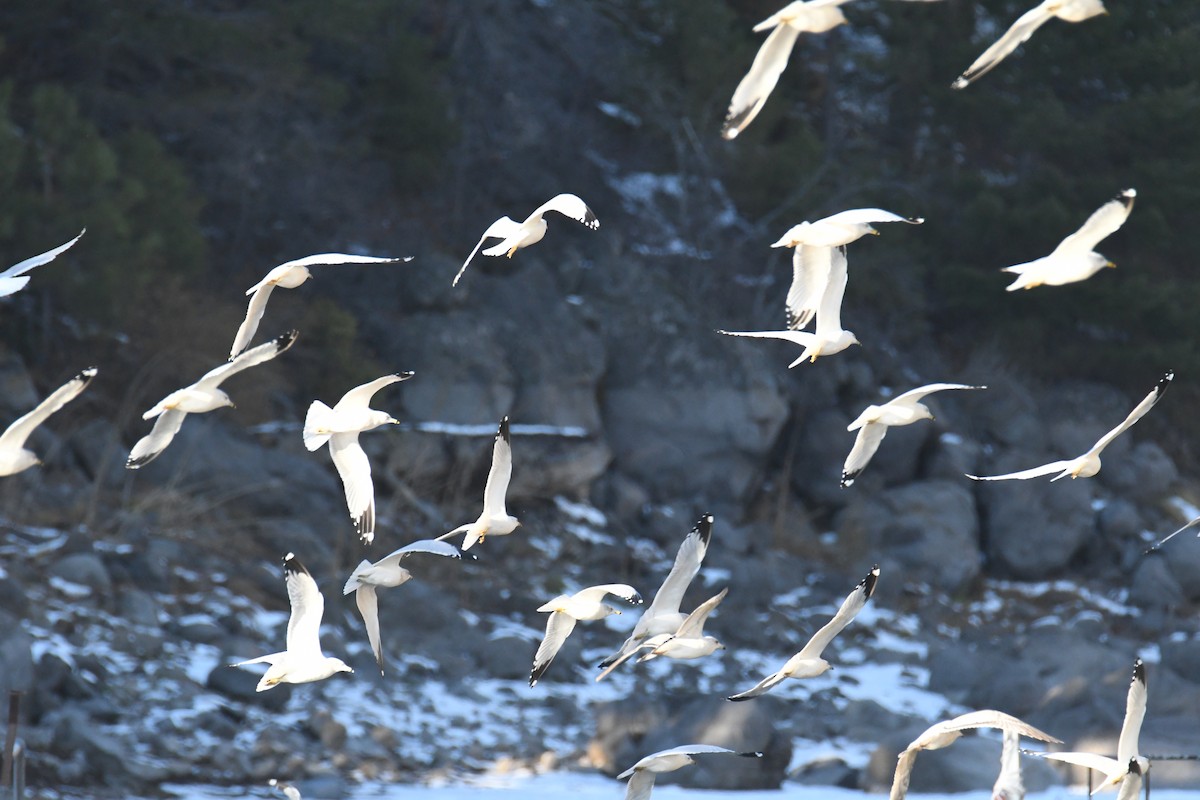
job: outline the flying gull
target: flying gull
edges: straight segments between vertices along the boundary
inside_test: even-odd
[[[673,771],[695,763],[694,756],[708,754],[727,754],[744,757],[761,758],[763,754],[759,752],[739,752],[727,748],[703,744],[689,744],[657,752],[641,759],[631,767],[617,776],[618,780],[629,778],[625,800],[648,800],[652,791],[657,773]]]
[[[247,290],[245,294],[251,296],[245,318],[238,330],[230,352],[231,360],[249,345],[256,331],[271,293],[276,288],[295,289],[312,277],[309,266],[360,263],[392,263],[400,261],[410,262],[413,257],[396,258],[364,256],[335,253],[323,253],[309,256],[280,264],[269,271],[261,281]]]
[[[501,421],[494,442],[491,465],[485,487],[483,509],[477,520],[460,526],[437,538],[443,540],[465,532],[462,549],[469,550],[475,543],[484,541],[485,537],[511,534],[520,524],[519,520],[506,512],[506,496],[512,473],[512,457],[509,424],[509,419],[506,415]]]
[[[415,541],[396,550],[374,563],[364,560],[355,568],[344,586],[343,594],[355,593],[356,604],[363,619],[370,644],[382,674],[384,670],[384,661],[379,627],[377,589],[381,587],[397,587],[409,581],[414,576],[400,563],[414,553],[424,553],[460,559],[464,557],[475,560],[474,554],[466,554],[454,545],[429,539]]]
[[[1116,759],[1091,753],[1069,752],[1039,753],[1041,757],[1068,763],[1099,771],[1105,775],[1105,779],[1094,791],[1119,785],[1131,772],[1131,764],[1139,768],[1137,775],[1144,774],[1150,767],[1150,761],[1139,753],[1139,737],[1146,710],[1147,692],[1145,666],[1139,657],[1135,661],[1131,680],[1127,695],[1125,716],[1118,741]],[[1123,785],[1121,791],[1126,791]]]
[[[563,193],[556,196],[537,208],[524,222],[519,223],[504,215],[489,226],[451,283],[456,286],[471,261],[487,238],[500,238],[501,242],[482,251],[484,255],[512,257],[516,250],[535,244],[543,239],[548,226],[542,216],[548,211],[556,211],[583,224],[593,231],[599,229],[599,222],[596,216],[581,198],[573,194]]]
[[[916,756],[922,750],[933,750],[945,748],[960,738],[965,730],[985,727],[1014,732],[1024,736],[1048,742],[1061,743],[1061,741],[1008,714],[994,710],[982,710],[968,713],[955,718],[937,723],[922,733],[899,754],[889,800],[903,800],[906,794]]]
[[[89,367],[52,393],[35,408],[12,423],[0,436],[0,476],[6,476],[18,473],[42,463],[33,452],[25,448],[25,442],[34,430],[53,414],[80,394],[88,385],[97,372],[96,367]]]
[[[52,260],[75,244],[86,232],[86,227],[76,237],[64,244],[43,253],[24,260],[12,266],[0,273],[0,297],[10,295],[24,288],[31,278],[25,273]]]
[[[925,419],[933,419],[933,413],[920,400],[932,393],[948,390],[968,390],[983,389],[987,387],[947,383],[936,383],[912,389],[881,405],[870,405],[847,427],[848,431],[859,430],[855,442],[844,463],[841,480],[842,488],[849,487],[868,464],[886,435],[889,427],[907,425]]]
[[[265,691],[281,683],[297,684],[322,680],[340,672],[354,672],[351,668],[339,659],[325,656],[320,649],[319,630],[324,607],[323,597],[311,575],[290,551],[284,558],[284,573],[291,609],[286,638],[286,650],[230,665],[236,667],[258,663],[269,663],[270,667],[256,686],[256,692]]]
[[[677,552],[672,568],[650,603],[637,622],[631,634],[618,651],[600,663],[599,668],[609,668],[625,660],[638,650],[639,645],[649,637],[674,633],[688,616],[679,611],[685,592],[697,573],[705,556],[712,533],[714,518],[712,514],[704,514],[687,536]],[[612,670],[607,669],[595,679],[600,680]]]
[[[1180,533],[1193,527],[1200,523],[1200,517],[1196,517],[1164,538],[1158,541],[1143,552],[1147,554],[1160,548],[1173,538]]]
[[[1120,228],[1131,212],[1137,192],[1131,188],[1124,190],[1093,213],[1079,230],[1067,237],[1048,255],[1033,261],[1004,268],[1000,271],[1013,273],[1019,276],[1005,290],[1029,289],[1042,285],[1061,285],[1086,280],[1103,268],[1117,266],[1093,249],[1099,242]]]
[[[688,660],[706,657],[719,649],[724,649],[724,645],[713,636],[704,635],[703,628],[709,616],[725,598],[728,592],[727,587],[716,595],[708,599],[689,614],[675,632],[651,637],[641,644],[640,648],[649,650],[638,659],[639,663],[661,656],[674,659]]]
[[[331,457],[343,484],[349,513],[354,522],[356,531],[365,544],[373,542],[375,525],[375,505],[370,463],[358,440],[360,433],[387,424],[399,424],[388,412],[371,409],[369,403],[376,392],[389,385],[409,379],[414,375],[413,371],[386,375],[350,390],[331,408],[319,400],[314,401],[308,409],[303,430],[303,439],[306,449],[313,451],[328,443]]]
[[[173,392],[142,415],[144,420],[158,417],[151,432],[136,443],[129,454],[126,465],[127,469],[137,469],[155,459],[171,442],[189,413],[204,413],[234,404],[228,395],[218,387],[227,379],[238,372],[270,360],[291,347],[298,335],[298,331],[292,330],[266,343],[245,351],[232,360],[211,370],[190,386]]]
[[[1054,17],[1070,22],[1080,22],[1095,16],[1107,13],[1102,0],[1044,0],[1040,4],[1019,17],[1003,36],[993,44],[960,76],[952,83],[952,88],[962,89],[992,69],[1024,42],[1028,40],[1039,27]]]
[[[801,354],[787,366],[791,369],[806,361],[814,362],[819,356],[836,354],[859,342],[853,333],[842,328],[841,319],[841,306],[847,282],[847,262],[844,248],[828,249],[830,257],[830,270],[817,307],[815,328],[813,332],[790,329],[779,331],[736,331],[718,330],[720,334],[742,337],[776,339],[792,342],[805,348]]]
[[[819,676],[832,667],[821,655],[829,644],[859,613],[873,594],[880,571],[877,564],[846,598],[833,618],[812,636],[806,645],[788,660],[780,670],[766,677],[750,689],[727,698],[732,701],[741,701],[760,696],[788,678],[800,679]]]
[[[787,65],[791,53],[800,33],[824,33],[848,22],[839,7],[851,0],[796,0],[754,27],[753,32],[771,31],[756,56],[749,71],[736,87],[721,133],[724,139],[731,140],[747,127],[762,109]],[[911,0],[925,3],[930,0]]]
[[[1174,376],[1174,372],[1167,372],[1150,392],[1130,413],[1122,423],[1104,435],[1084,454],[1073,459],[1052,462],[1048,464],[1018,472],[995,476],[977,476],[968,474],[967,477],[979,481],[988,481],[1018,479],[1023,480],[1055,473],[1060,473],[1053,477],[1052,482],[1068,476],[1072,478],[1094,476],[1101,468],[1100,454],[1115,438],[1128,429],[1147,413],[1159,400]]]
[[[586,588],[571,595],[561,595],[539,607],[537,612],[549,612],[545,634],[535,654],[528,684],[533,687],[542,676],[574,628],[577,621],[590,621],[602,619],[613,614],[621,614],[619,610],[601,602],[609,593],[635,605],[643,603],[640,594],[631,586],[624,584],[605,584]]]

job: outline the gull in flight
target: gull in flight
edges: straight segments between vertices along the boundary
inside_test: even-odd
[[[18,473],[42,463],[34,453],[25,447],[25,442],[34,430],[53,414],[79,395],[88,385],[97,372],[97,368],[89,367],[52,393],[35,408],[12,423],[0,436],[0,476],[6,476]]]
[[[284,558],[284,573],[291,609],[286,638],[286,650],[230,665],[236,667],[258,663],[269,663],[270,667],[256,686],[256,692],[265,691],[281,683],[297,684],[322,680],[340,672],[354,672],[351,668],[339,659],[325,656],[320,647],[319,630],[324,608],[324,600],[312,576],[290,551]]]
[[[386,424],[399,424],[388,412],[371,409],[369,403],[376,392],[389,385],[409,379],[414,372],[403,372],[383,376],[348,391],[333,408],[316,399],[308,409],[303,430],[304,445],[311,453],[327,443],[334,465],[343,483],[348,509],[357,533],[365,544],[373,543],[375,524],[375,505],[370,463],[358,440],[359,434]]]
[[[912,389],[881,405],[870,405],[847,427],[848,431],[858,430],[856,440],[844,464],[840,483],[843,488],[849,487],[868,464],[886,435],[889,427],[907,425],[925,419],[933,419],[933,415],[929,408],[919,401],[929,394],[947,390],[972,390],[983,389],[987,387],[947,383],[936,383]]]
[[[781,331],[736,331],[717,330],[720,334],[742,337],[776,339],[792,342],[805,348],[800,355],[787,366],[791,369],[807,361],[814,362],[819,356],[836,354],[859,342],[853,333],[842,328],[841,319],[841,306],[847,282],[847,262],[844,248],[826,249],[830,256],[830,268],[816,314],[816,324],[813,332],[790,329]]]
[[[520,524],[519,520],[506,512],[506,496],[512,473],[512,457],[509,424],[509,419],[506,415],[501,421],[494,442],[491,465],[485,487],[483,509],[477,520],[460,526],[437,538],[443,540],[465,532],[462,549],[467,550],[490,535],[495,536],[511,534]]]
[[[714,637],[704,635],[703,629],[708,617],[724,599],[728,592],[726,588],[697,607],[683,622],[675,632],[651,637],[641,644],[639,648],[649,650],[638,659],[639,663],[661,656],[676,659],[688,660],[702,658],[726,647]]]
[[[1004,730],[1001,757],[1001,770],[992,789],[992,800],[1025,800],[1025,791],[1020,764],[1020,734],[1013,730]]]
[[[1021,44],[1029,39],[1037,29],[1052,18],[1057,17],[1067,22],[1080,22],[1095,16],[1107,13],[1102,0],[1044,0],[1040,4],[1019,17],[1003,36],[993,44],[960,76],[952,83],[952,88],[964,89],[973,81],[990,71]]]
[[[1142,552],[1146,554],[1159,549],[1178,534],[1195,526],[1200,523],[1200,517],[1196,517],[1164,538],[1160,540]]]
[[[1000,271],[1013,273],[1018,276],[1014,282],[1006,287],[1006,291],[1029,289],[1042,285],[1061,285],[1086,280],[1103,268],[1117,266],[1093,249],[1098,243],[1119,229],[1131,213],[1137,191],[1131,188],[1124,190],[1093,213],[1079,230],[1067,237],[1048,255],[1033,261],[1004,268]]]
[[[904,217],[876,207],[847,210],[813,222],[806,221],[792,227],[777,241],[770,246],[774,248],[787,247],[793,248],[793,278],[786,301],[788,330],[802,330],[817,312],[830,280],[832,272],[832,248],[846,246],[867,235],[880,235],[873,223],[903,222],[914,225],[922,224],[925,219],[918,217]]]
[[[364,560],[355,568],[344,586],[343,595],[355,592],[355,599],[366,629],[369,641],[382,675],[384,671],[384,661],[379,627],[377,589],[381,587],[397,587],[409,581],[414,576],[400,563],[413,553],[424,553],[459,559],[466,557],[474,561],[474,554],[466,554],[454,545],[434,540],[418,540],[396,550],[374,563]]]
[[[1139,753],[1139,737],[1146,710],[1147,692],[1145,666],[1139,657],[1135,661],[1132,677],[1127,695],[1125,716],[1118,741],[1116,759],[1090,753],[1070,752],[1038,753],[1041,757],[1068,763],[1099,771],[1105,775],[1105,779],[1093,792],[1121,784],[1131,773],[1131,767],[1138,767],[1136,780],[1140,785],[1141,777],[1150,767],[1150,761]],[[1127,787],[1122,784],[1120,792],[1124,793]]]
[[[648,800],[651,794],[657,773],[674,771],[695,763],[694,756],[708,754],[727,754],[744,757],[762,758],[762,752],[740,752],[718,746],[701,744],[689,744],[657,752],[641,759],[631,767],[617,776],[618,780],[629,778],[625,800]]]
[[[804,679],[821,675],[833,667],[821,655],[828,645],[859,613],[873,594],[880,571],[877,564],[872,569],[847,597],[833,618],[812,636],[807,644],[797,653],[790,658],[780,670],[766,677],[750,689],[727,698],[732,701],[741,701],[760,696],[788,678]]]
[[[291,347],[298,335],[298,331],[292,330],[266,343],[245,351],[234,359],[211,370],[190,386],[172,392],[143,415],[143,419],[157,418],[152,431],[137,442],[132,449],[126,463],[127,469],[137,469],[155,459],[171,442],[189,413],[205,413],[223,407],[231,407],[235,404],[219,386],[231,376],[246,369],[271,360]]]
[[[301,792],[293,785],[273,778],[268,781],[269,785],[283,793],[288,800],[302,800]]]
[[[52,260],[75,244],[86,232],[86,227],[76,237],[64,244],[38,255],[24,260],[12,266],[0,273],[0,297],[10,295],[24,288],[30,279],[25,273]]]
[[[542,216],[548,211],[556,211],[579,222],[594,231],[600,227],[596,216],[581,198],[573,194],[563,193],[556,196],[537,208],[524,222],[519,223],[504,215],[489,226],[451,283],[456,286],[472,259],[487,238],[500,238],[501,242],[482,251],[484,255],[512,257],[516,250],[527,247],[541,241],[547,231],[547,224]]]
[[[297,288],[311,278],[310,266],[361,263],[392,263],[400,261],[409,262],[413,257],[396,258],[361,256],[336,253],[323,253],[309,256],[281,264],[271,269],[261,281],[246,291],[246,295],[251,296],[245,318],[238,330],[230,352],[231,361],[248,346],[257,329],[272,291],[276,288]]]
[[[912,742],[899,754],[889,800],[902,800],[906,795],[914,762],[920,750],[933,750],[945,748],[960,738],[965,730],[985,727],[1014,732],[1021,735],[1047,742],[1061,743],[1061,741],[1008,714],[993,710],[982,710],[968,713],[955,718],[937,723],[926,730]]]
[[[988,481],[1017,479],[1022,480],[1057,473],[1051,482],[1069,476],[1073,479],[1079,477],[1091,477],[1098,473],[1101,468],[1100,454],[1116,437],[1127,430],[1146,414],[1158,401],[1174,377],[1174,372],[1167,372],[1144,399],[1134,408],[1122,423],[1104,435],[1084,454],[1073,459],[1052,462],[1041,466],[1017,472],[996,476],[977,476],[968,474],[967,477],[979,481]]]
[[[670,572],[637,622],[632,633],[617,652],[605,659],[598,667],[605,669],[595,680],[600,681],[611,669],[635,653],[642,642],[652,636],[674,633],[687,617],[680,609],[685,592],[699,570],[711,538],[714,519],[713,514],[704,514],[679,548]]]
[[[763,42],[750,68],[733,93],[720,135],[727,139],[734,139],[756,118],[787,67],[796,39],[803,33],[824,33],[846,23],[846,17],[840,8],[851,0],[795,0],[754,26],[754,32],[772,31]],[[909,0],[909,2],[930,2],[930,0]]]
[[[590,621],[602,619],[613,614],[621,614],[619,610],[601,602],[609,593],[635,605],[642,604],[642,598],[634,588],[625,584],[605,584],[586,588],[572,595],[561,595],[539,607],[537,612],[549,612],[545,634],[535,654],[529,680],[530,687],[534,686],[541,678],[564,643],[573,630],[577,621]]]

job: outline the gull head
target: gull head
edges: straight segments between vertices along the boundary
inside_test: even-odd
[[[341,672],[353,673],[354,671],[351,667],[342,661],[341,659],[331,657],[327,659],[327,665],[330,670],[330,675]]]
[[[220,389],[212,389],[212,409],[224,407],[236,408],[236,404],[232,400],[226,392]]]
[[[366,418],[366,426],[361,430],[369,430],[384,425],[398,422],[388,413],[384,411],[369,409]]]

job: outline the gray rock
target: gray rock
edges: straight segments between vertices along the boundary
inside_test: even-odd
[[[292,686],[288,684],[281,684],[267,691],[257,692],[255,688],[261,676],[260,674],[222,664],[214,668],[209,674],[206,680],[206,688],[232,698],[256,704],[272,711],[280,711],[285,708],[292,692]]]
[[[5,346],[0,351],[0,399],[0,410],[3,410],[5,418],[12,419],[29,411],[38,403],[40,397],[20,356]]]
[[[24,615],[28,608],[29,602],[22,584],[10,575],[0,573],[0,608],[20,617]]]
[[[95,594],[106,597],[111,591],[112,586],[108,572],[101,558],[93,553],[80,552],[65,557],[56,562],[49,571],[52,575],[70,583],[85,587]]]
[[[1181,534],[1174,540],[1164,547],[1164,556],[1170,570],[1185,597],[1192,602],[1200,601],[1200,540],[1191,530]]]
[[[120,593],[118,600],[119,613],[126,619],[136,625],[153,628],[157,628],[159,624],[159,604],[153,596],[146,592],[136,589],[126,589]]]
[[[1109,458],[1109,451],[1105,452],[1104,467],[1097,477],[1103,482],[1126,497],[1137,502],[1150,503],[1163,498],[1179,478],[1179,472],[1172,459],[1159,445],[1149,441],[1136,442],[1129,452]]]
[[[867,553],[878,553],[881,565],[888,574],[902,576],[907,581],[923,581],[950,593],[978,576],[980,569],[977,517],[973,497],[962,483],[939,480],[912,483],[855,501],[836,518],[836,528],[842,542],[863,542]]]
[[[1182,641],[1171,641],[1165,642],[1161,645],[1163,665],[1185,680],[1200,684],[1200,639],[1191,639]]]
[[[882,478],[868,468],[854,486],[843,490],[840,486],[841,466],[853,445],[855,435],[845,430],[852,420],[839,410],[823,409],[814,412],[803,420],[803,433],[791,467],[791,485],[793,490],[812,505],[826,505],[838,508],[859,498],[867,496],[883,482]]]
[[[1174,610],[1185,606],[1185,598],[1179,583],[1175,578],[1166,560],[1161,558],[1146,558],[1138,566],[1134,573],[1130,590],[1130,602],[1144,611],[1159,610]]]
[[[0,610],[0,698],[7,698],[8,692],[13,690],[27,692],[33,688],[34,680],[32,645],[33,639],[23,628],[18,620],[4,611]],[[7,699],[3,707],[7,708]]]

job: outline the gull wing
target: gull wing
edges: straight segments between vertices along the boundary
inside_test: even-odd
[[[850,226],[865,224],[892,222],[904,222],[910,224],[923,224],[925,218],[917,217],[906,217],[878,208],[861,208],[842,211],[817,221],[814,225],[825,223]]]
[[[816,336],[813,332],[792,330],[778,331],[731,331],[719,329],[715,332],[723,335],[752,338],[775,339],[791,342],[803,346],[807,346],[811,343],[816,341]]]
[[[1135,661],[1131,682],[1127,696],[1126,713],[1118,742],[1117,761],[1124,764],[1139,756],[1139,736],[1146,710],[1147,688],[1144,664],[1140,658]]]
[[[891,788],[888,800],[901,800],[905,797],[910,781],[912,768],[919,749],[906,749],[899,754]]]
[[[627,791],[625,796],[625,800],[649,800],[656,778],[655,773],[644,770],[635,770],[631,774],[627,787]]]
[[[733,140],[759,113],[775,87],[781,74],[786,67],[792,50],[800,32],[797,28],[786,24],[776,26],[764,41],[759,50],[748,73],[742,78],[735,91],[720,134],[727,140]]]
[[[375,585],[361,584],[355,590],[355,600],[366,629],[370,645],[379,666],[382,675],[384,672],[384,666],[378,612],[378,599]]]
[[[642,603],[642,597],[632,586],[625,584],[605,584],[588,587],[575,593],[574,597],[585,600],[601,601],[606,594],[611,594],[631,604],[636,605]]]
[[[349,513],[355,524],[356,531],[367,544],[373,542],[375,521],[375,506],[370,463],[358,440],[358,432],[333,434],[330,439],[329,446],[333,462],[343,483]]]
[[[33,430],[41,424],[50,416],[76,397],[86,388],[97,372],[96,367],[89,367],[53,392],[31,411],[14,421],[0,436],[0,448],[9,447],[20,449]]]
[[[306,267],[320,265],[355,264],[370,263],[381,263],[408,262],[413,260],[413,256],[399,257],[378,257],[346,254],[340,253],[324,253],[312,255],[286,262],[275,267],[272,271],[288,269],[298,267]]]
[[[1021,44],[1029,39],[1035,31],[1052,17],[1055,0],[1046,0],[1019,17],[1003,36],[984,51],[968,69],[953,82],[952,88],[963,89],[973,81],[990,71]]]
[[[86,227],[76,237],[64,244],[50,250],[17,263],[0,273],[0,279],[8,279],[23,275],[30,270],[53,260],[59,255],[74,245],[86,232]],[[25,286],[23,282],[12,291]]]
[[[575,618],[563,612],[555,611],[549,615],[544,636],[535,654],[529,680],[530,687],[534,686],[543,675],[567,638],[573,630],[577,622]]]
[[[128,456],[126,469],[138,469],[153,460],[169,445],[179,430],[187,413],[176,409],[168,409],[158,416],[151,432],[137,441]]]
[[[797,655],[801,658],[818,658],[834,637],[842,631],[859,613],[873,594],[880,571],[877,564],[856,586],[846,598],[833,618],[812,636],[809,641]]]
[[[830,270],[826,286],[817,308],[815,329],[815,335],[818,340],[835,340],[842,334],[841,307],[848,280],[846,251],[843,246],[831,250]]]
[[[864,425],[859,428],[854,444],[844,463],[840,484],[843,489],[851,486],[858,476],[865,468],[877,450],[880,444],[887,434],[888,426],[880,423],[872,422]]]
[[[1076,460],[1063,460],[1053,462],[1040,466],[1017,472],[994,476],[978,476],[967,474],[967,477],[977,481],[1018,480],[1024,480],[1054,473],[1069,471],[1073,466]]]
[[[1148,394],[1130,413],[1125,420],[1098,440],[1089,451],[1088,455],[1097,455],[1104,449],[1118,436],[1130,428],[1148,412],[1160,399],[1174,377],[1173,371],[1169,371],[1157,382],[1155,386]]]
[[[742,701],[754,698],[766,693],[775,686],[784,681],[787,677],[781,670],[768,676],[746,691],[725,698],[731,701]]]
[[[277,337],[271,341],[242,352],[226,363],[211,370],[192,385],[197,388],[208,389],[217,389],[222,382],[238,372],[270,360],[290,348],[294,343],[298,335],[298,331],[292,330]]]
[[[397,567],[403,559],[414,553],[425,553],[460,559],[464,557],[475,559],[475,554],[465,552],[453,545],[439,540],[423,539],[408,544],[392,552],[375,563],[375,567],[392,568]]]
[[[603,670],[594,680],[598,682],[642,650],[657,647],[662,641],[655,641],[652,645],[649,639],[638,642],[632,637],[622,646],[622,650],[610,658],[607,663],[602,663]]]
[[[503,216],[491,224],[485,232],[452,281],[452,287],[456,286],[469,264],[481,247],[486,239],[491,238],[506,239],[518,232],[522,226],[507,216]]]
[[[506,415],[501,421],[494,443],[491,466],[485,487],[483,517],[502,516],[506,514],[505,500],[512,473],[512,457],[509,427],[509,419]]]
[[[1058,739],[1009,714],[995,710],[986,709],[967,713],[951,719],[937,723],[920,736],[914,744],[935,737],[939,734],[952,731],[960,731],[985,727],[1014,732],[1024,736],[1046,742],[1061,743]]]
[[[229,357],[231,361],[246,348],[252,339],[264,314],[266,305],[275,284],[269,283],[262,283],[254,289],[249,302],[246,315],[237,332],[231,349]]]
[[[1091,215],[1080,229],[1063,240],[1054,250],[1052,254],[1085,254],[1092,251],[1098,243],[1119,229],[1131,213],[1136,193],[1135,189],[1127,189],[1102,206]]]
[[[319,641],[319,630],[324,608],[324,600],[312,576],[292,553],[288,553],[284,560],[285,580],[291,609],[286,638],[286,650],[291,656],[322,658]]]
[[[597,230],[600,224],[597,217],[581,198],[573,194],[563,193],[557,195],[537,208],[526,220],[525,224],[543,216],[546,211],[552,210],[577,221],[592,230]]]
[[[1006,798],[1024,798],[1025,790],[1022,779],[1020,760],[1020,741],[1019,734],[1014,731],[1004,731],[1001,758],[1001,768],[992,790],[993,799],[998,798],[1002,800]]]
[[[898,404],[903,403],[912,404],[935,392],[950,390],[971,390],[986,389],[986,386],[979,386],[948,383],[936,383],[915,388],[903,393],[889,402]]]
[[[617,776],[618,781],[638,772],[644,771],[653,766],[658,762],[668,760],[675,756],[687,756],[703,754],[725,754],[742,755],[750,757],[761,757],[762,753],[741,753],[724,747],[702,744],[687,744],[664,750],[645,756],[631,767]],[[686,763],[695,763],[690,758]]]
[[[1125,766],[1116,760],[1108,757],[1092,753],[1072,752],[1050,752],[1036,754],[1044,758],[1072,764],[1098,771],[1107,776],[1118,772]]]
[[[1178,534],[1195,526],[1200,522],[1200,517],[1193,519],[1164,538],[1160,540],[1144,551],[1146,553],[1159,549]]]
[[[812,246],[800,244],[793,249],[793,277],[786,300],[786,310],[787,328],[791,330],[799,330],[806,327],[816,313],[818,305],[827,285],[832,268],[832,248]]]
[[[727,587],[720,592],[707,600],[690,613],[680,625],[674,636],[678,638],[699,638],[703,636],[703,628],[708,617],[724,599],[728,592]]]
[[[335,412],[367,409],[374,394],[381,389],[389,385],[406,380],[414,376],[415,372],[408,371],[386,375],[352,389],[345,393],[334,407]]]
[[[686,590],[698,572],[705,557],[712,533],[714,521],[713,514],[704,514],[680,546],[670,571],[642,616],[648,618],[665,614],[678,613]]]

